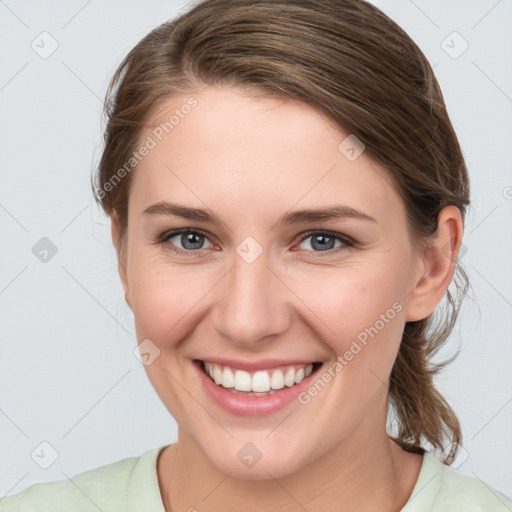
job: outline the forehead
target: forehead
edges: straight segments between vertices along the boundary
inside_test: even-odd
[[[130,201],[139,212],[149,203],[164,200],[180,200],[197,207],[219,205],[245,211],[251,206],[264,209],[266,214],[271,205],[281,212],[299,202],[301,207],[314,207],[321,203],[340,203],[357,208],[365,207],[370,215],[383,207],[400,201],[388,172],[370,159],[352,136],[334,125],[325,115],[304,103],[287,99],[257,95],[245,89],[230,87],[208,87],[201,91],[172,97],[161,105],[151,119],[151,126],[141,132],[140,141],[152,146],[134,172]]]

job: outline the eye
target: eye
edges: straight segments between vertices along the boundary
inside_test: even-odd
[[[204,241],[208,239],[207,235],[199,230],[183,228],[166,232],[159,237],[158,242],[170,250],[178,254],[188,256],[196,256],[198,252],[204,249],[209,249],[204,247]],[[317,253],[325,253],[332,254],[353,246],[355,242],[348,237],[339,233],[323,231],[311,231],[302,236],[301,243],[311,239],[310,245],[312,249],[304,249],[310,252]],[[336,242],[339,242],[338,248],[334,246]],[[323,256],[323,254],[318,254],[318,256]]]
[[[205,234],[200,231],[183,228],[183,229],[174,230],[169,232],[166,232],[159,237],[159,242],[174,252],[186,256],[194,256],[199,251],[203,249],[204,239],[208,240]],[[182,245],[183,249],[178,246],[178,243]],[[176,239],[175,242],[171,240]]]
[[[330,254],[336,253],[344,249],[352,247],[354,244],[353,240],[341,234],[323,231],[313,231],[305,234],[301,239],[301,243],[311,238],[310,246],[313,248],[313,252],[322,252]],[[333,246],[337,241],[341,244],[337,247]]]

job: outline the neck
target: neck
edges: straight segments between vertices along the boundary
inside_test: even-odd
[[[235,478],[225,474],[212,464],[192,438],[180,429],[177,443],[166,448],[160,456],[157,469],[160,487],[166,512],[181,510],[200,510],[206,512],[228,512],[248,509],[247,503],[257,504],[257,510],[280,510],[284,512],[292,512],[302,508],[306,510],[339,510],[345,512],[397,512],[403,508],[411,494],[421,469],[422,456],[405,452],[386,435],[385,427],[378,436],[369,422],[366,427],[362,423],[348,439],[344,439],[327,452],[299,470],[282,478],[271,478],[263,480],[250,480]]]

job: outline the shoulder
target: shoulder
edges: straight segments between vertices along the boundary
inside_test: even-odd
[[[0,512],[63,512],[76,511],[85,512],[101,510],[105,512],[127,511],[130,495],[134,493],[134,487],[149,482],[154,486],[156,478],[156,458],[163,447],[151,450],[139,457],[132,457],[120,460],[110,464],[86,471],[68,479],[44,483],[34,484],[18,494],[8,496],[0,500]],[[139,481],[135,480],[134,472],[138,471]]]
[[[503,494],[494,489],[478,478],[464,475],[449,466],[442,463],[429,453],[425,453],[423,463],[418,480],[403,512],[443,511],[450,512],[503,512],[512,511],[512,501]]]

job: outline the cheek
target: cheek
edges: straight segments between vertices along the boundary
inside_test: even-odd
[[[180,342],[191,328],[191,319],[197,320],[196,316],[201,307],[201,301],[212,287],[212,275],[195,265],[171,265],[163,258],[149,257],[141,253],[134,253],[130,263],[131,268],[130,277],[130,293],[139,341],[144,338],[149,338],[160,347],[167,346],[172,346]]]
[[[331,349],[333,357],[342,356],[346,366],[350,366],[362,375],[371,371],[384,378],[392,366],[398,350],[404,325],[404,299],[405,281],[401,276],[400,266],[385,266],[379,270],[375,265],[367,268],[319,269],[302,279],[298,276],[289,284],[298,297],[302,298],[309,312],[302,306],[307,321],[321,337],[321,341]]]
[[[310,270],[307,275],[296,275],[294,279],[287,282],[290,287],[317,316],[319,320],[323,321],[327,330],[334,338],[345,331],[355,334],[352,329],[357,328],[361,330],[374,324],[394,303],[403,301],[404,280],[400,278],[400,273],[388,267],[385,271],[380,271],[374,267],[364,268],[347,268]]]

